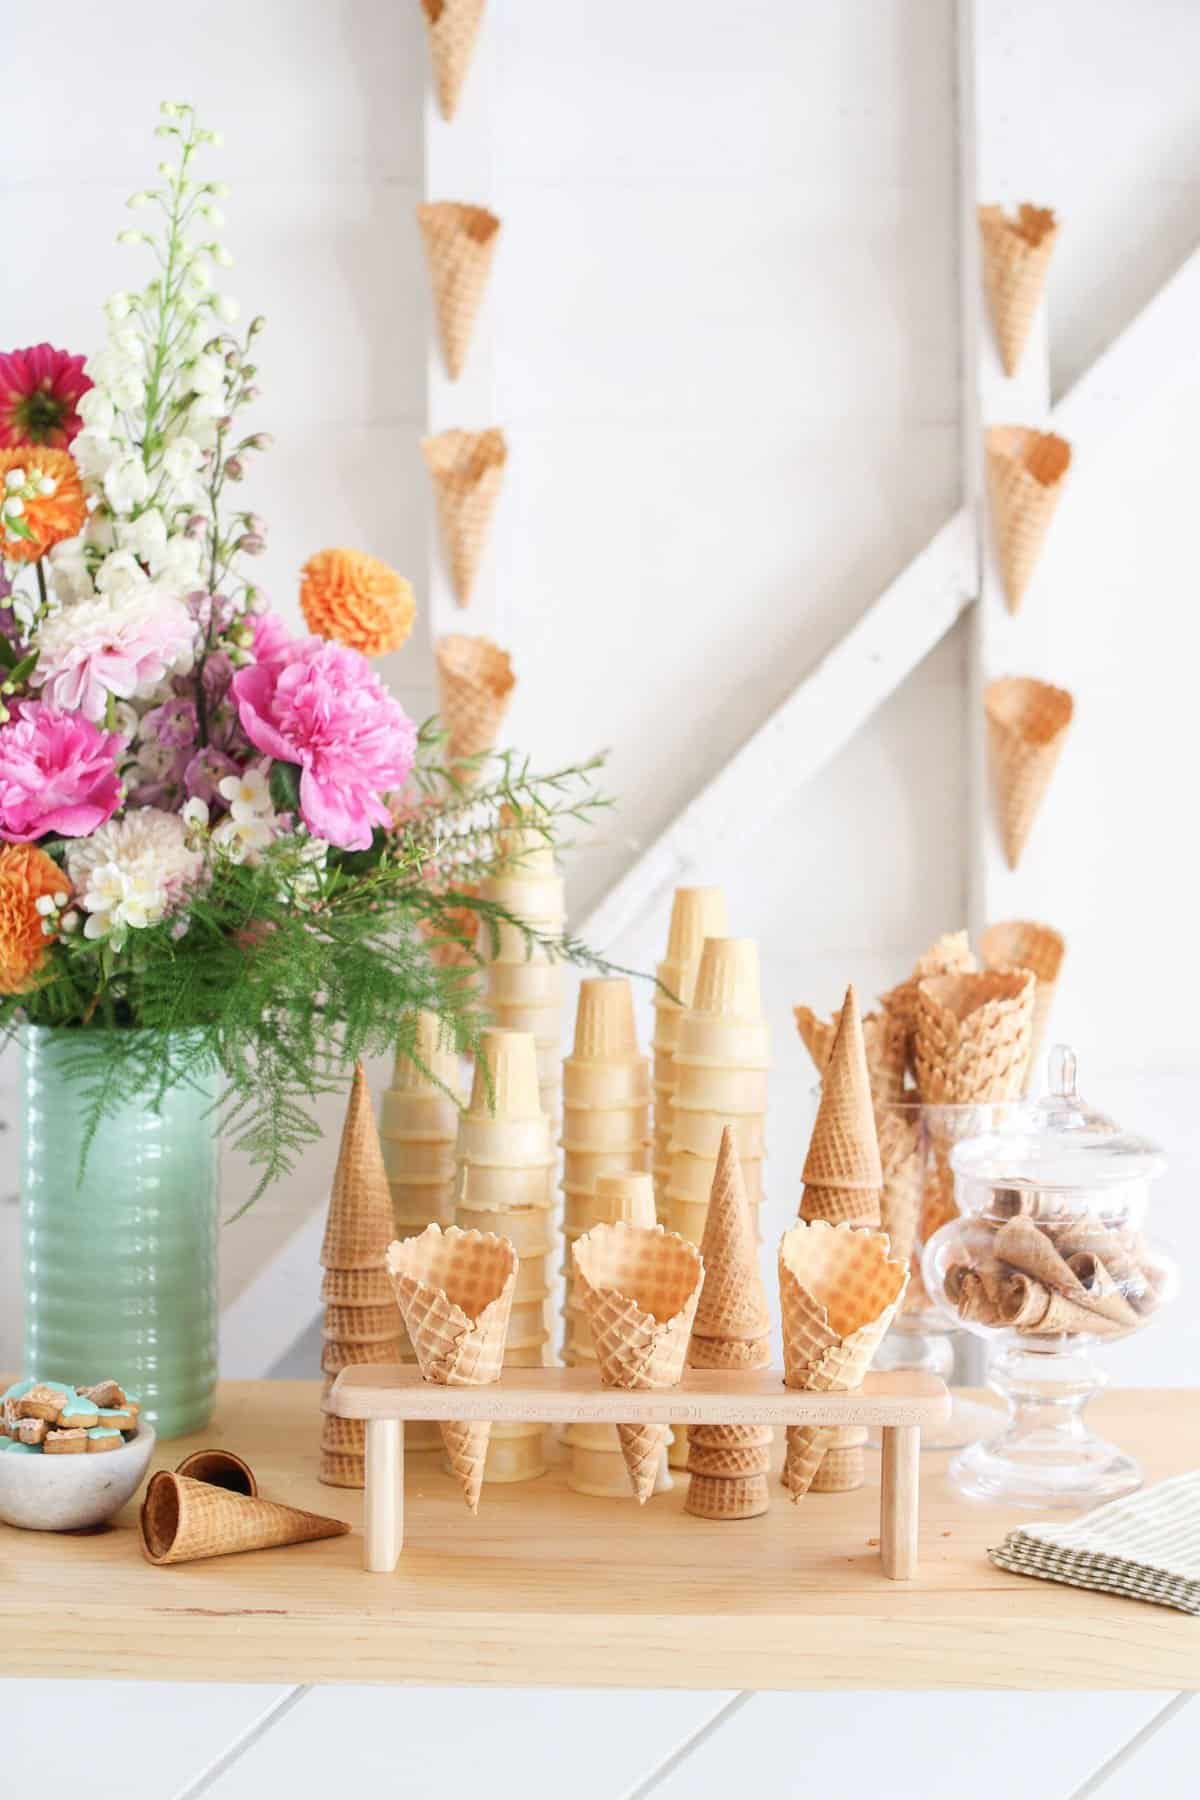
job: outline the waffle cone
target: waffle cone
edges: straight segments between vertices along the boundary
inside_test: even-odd
[[[691,1477],[685,1501],[685,1510],[694,1517],[712,1520],[740,1520],[760,1516],[769,1510],[769,1490],[765,1474],[736,1478],[712,1477],[698,1474]]]
[[[823,1457],[810,1483],[810,1492],[828,1494],[850,1492],[862,1487],[865,1481],[865,1461],[863,1449],[867,1436],[865,1429],[854,1427],[837,1427],[828,1429]]]
[[[365,1487],[365,1455],[329,1452],[322,1450],[319,1455],[318,1470],[318,1479],[323,1485],[360,1490]]]
[[[422,447],[433,485],[443,545],[453,588],[460,606],[469,602],[503,479],[507,450],[502,432],[495,428],[483,432],[447,431],[423,440]]]
[[[759,1338],[750,1340],[700,1337],[694,1333],[688,1350],[688,1361],[690,1368],[717,1371],[726,1371],[744,1369],[758,1369],[770,1366],[771,1360],[770,1335],[766,1334]]]
[[[727,1125],[722,1133],[701,1248],[705,1276],[693,1326],[694,1335],[709,1339],[755,1340],[765,1336],[770,1330],[770,1314],[758,1267],[756,1237],[732,1130]]]
[[[913,1059],[922,1100],[935,1105],[997,1102],[1019,1098],[1024,1086],[1032,1034],[1035,979],[1028,971],[1014,970],[928,977],[919,984]]]
[[[905,1018],[898,1012],[886,1010],[865,1014],[860,1021],[873,1102],[877,1110],[900,1099],[903,1092],[907,1054],[907,1031]],[[798,1032],[819,1075],[824,1079],[842,1016],[840,1009],[827,1022],[807,1007],[795,1006],[793,1012]]]
[[[486,637],[452,633],[439,639],[435,647],[439,716],[448,735],[448,759],[452,765],[485,754],[494,749],[517,682],[509,654]],[[473,931],[475,922],[473,917],[469,929]]]
[[[1015,376],[1042,297],[1058,230],[1054,212],[1023,203],[1014,218],[1008,218],[1000,206],[981,206],[978,210],[984,282],[1001,361],[1008,377]]]
[[[695,1248],[659,1227],[649,1228],[621,1224],[597,1226],[573,1245],[577,1293],[582,1300],[604,1385],[624,1389],[664,1389],[676,1386],[681,1376],[703,1277],[703,1263]],[[650,1496],[669,1432],[666,1426],[622,1425],[617,1431],[633,1488],[641,1504]]]
[[[986,462],[996,550],[1010,613],[1017,614],[1030,583],[1064,487],[1071,460],[1071,448],[1062,438],[1017,427],[995,427],[986,432]]]
[[[344,1535],[351,1528],[346,1523],[254,1496],[248,1496],[162,1470],[152,1475],[141,1510],[140,1529],[143,1552],[150,1562],[166,1565]]]
[[[394,1299],[390,1299],[387,1304],[379,1306],[366,1306],[330,1304],[326,1306],[322,1324],[322,1335],[324,1339],[349,1345],[375,1343],[394,1340],[398,1337],[400,1324]]]
[[[878,1225],[882,1177],[861,1020],[852,986],[848,989],[822,1083],[820,1102],[804,1168],[804,1190],[801,1202],[802,1217]]]
[[[689,1473],[730,1479],[765,1474],[769,1471],[771,1455],[770,1445],[716,1445],[709,1442],[698,1443],[693,1432],[689,1436],[687,1469]]]
[[[912,1035],[914,1030],[918,987],[922,979],[937,974],[976,971],[979,965],[970,947],[967,931],[942,934],[929,949],[919,957],[909,978],[882,996],[881,1004],[885,1013],[905,1031],[908,1066],[912,1067]]]
[[[344,1419],[328,1413],[323,1415],[320,1442],[322,1452],[361,1457],[365,1455],[365,1421],[357,1419]]]
[[[320,1289],[320,1299],[328,1304],[353,1306],[381,1306],[394,1304],[394,1294],[381,1257],[378,1268],[345,1270],[333,1269],[326,1271]]]
[[[1074,700],[1066,691],[1026,677],[1007,677],[991,682],[985,692],[990,757],[1000,829],[1009,868],[1016,869],[1063,749],[1074,710]]]
[[[434,304],[444,360],[450,379],[456,380],[464,368],[472,334],[492,266],[501,221],[485,208],[452,202],[419,205],[416,210],[429,267]]]
[[[903,1111],[884,1111],[879,1122],[879,1143],[883,1180],[880,1208],[880,1226],[889,1236],[893,1258],[907,1265],[913,1252],[921,1211],[924,1175],[919,1123],[915,1109]]]
[[[379,1138],[362,1064],[356,1067],[346,1113],[319,1262],[326,1269],[352,1270],[381,1268],[393,1232],[391,1198]]]
[[[440,112],[447,121],[454,118],[476,44],[483,16],[485,0],[421,0],[428,32],[433,74]]]
[[[1031,1042],[1027,1072],[1027,1086],[1036,1071],[1046,1038],[1057,986],[1066,952],[1066,939],[1054,928],[1031,921],[1009,921],[990,926],[982,934],[980,946],[984,967],[988,969],[1027,969],[1034,975],[1036,983],[1031,1032]]]

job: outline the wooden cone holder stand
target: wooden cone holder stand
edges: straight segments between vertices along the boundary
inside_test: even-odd
[[[870,1426],[882,1431],[880,1551],[884,1576],[894,1580],[909,1579],[916,1572],[921,1428],[943,1424],[949,1416],[949,1393],[940,1378],[909,1371],[867,1375],[861,1389],[849,1393],[809,1392],[785,1388],[779,1369],[721,1374],[688,1370],[678,1386],[667,1390],[631,1391],[601,1387],[595,1371],[585,1366],[504,1371],[497,1382],[481,1387],[443,1386],[425,1382],[416,1369],[400,1364],[350,1367],[340,1373],[324,1406],[330,1414],[366,1422],[365,1569],[379,1574],[394,1571],[403,1545],[403,1455],[405,1422],[428,1419],[555,1424],[614,1424],[621,1423]]]

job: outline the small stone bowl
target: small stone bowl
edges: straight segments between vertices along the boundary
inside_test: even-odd
[[[108,1452],[62,1455],[0,1453],[0,1522],[23,1529],[67,1532],[107,1523],[132,1498],[143,1480],[157,1437],[150,1425],[139,1425],[137,1433],[118,1450]]]

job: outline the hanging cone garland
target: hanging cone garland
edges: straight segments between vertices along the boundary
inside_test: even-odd
[[[400,1309],[424,1379],[442,1385],[487,1385],[500,1375],[518,1265],[513,1246],[505,1239],[482,1233],[430,1225],[419,1237],[391,1245],[386,1263]],[[470,1511],[477,1512],[491,1428],[488,1422],[444,1422],[441,1427],[445,1449]]]
[[[1060,437],[1021,427],[995,427],[986,432],[986,460],[996,546],[1010,613],[1017,614],[1031,579],[1060,499],[1073,455],[1069,444]]]
[[[351,1527],[344,1522],[162,1470],[151,1476],[139,1518],[143,1552],[151,1563],[166,1565],[346,1535]]]
[[[500,226],[499,218],[485,208],[452,201],[418,205],[417,216],[430,269],[432,290],[444,360],[450,378],[456,381],[466,363],[473,331],[494,258]]]
[[[1029,677],[1002,677],[988,684],[984,697],[991,764],[1000,829],[1009,868],[1016,869],[1063,749],[1074,712],[1074,701],[1069,692]]]
[[[829,1218],[877,1226],[883,1182],[862,1027],[855,992],[852,986],[848,989],[822,1086],[820,1101],[803,1173],[804,1187],[800,1211],[804,1219]]]
[[[439,716],[447,735],[447,760],[453,765],[490,752],[495,746],[517,682],[509,654],[486,637],[451,633],[439,639],[435,647]]]
[[[984,280],[1000,355],[1008,377],[1016,373],[1041,301],[1058,230],[1053,211],[1023,203],[1012,219],[998,206],[981,206],[978,210]]]
[[[448,122],[454,118],[475,48],[483,17],[485,0],[420,0],[428,31],[433,75],[441,114]]]
[[[422,448],[434,488],[442,540],[454,592],[460,605],[469,603],[507,462],[507,448],[502,431],[494,428],[477,433],[453,429],[422,440]]]
[[[325,1270],[371,1270],[381,1268],[393,1233],[391,1197],[380,1142],[362,1063],[356,1067],[345,1119],[320,1258]]]

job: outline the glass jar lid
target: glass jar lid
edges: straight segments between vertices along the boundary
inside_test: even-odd
[[[951,1167],[965,1182],[1019,1188],[1086,1190],[1152,1180],[1167,1167],[1164,1152],[1147,1139],[1121,1130],[1113,1120],[1086,1105],[1078,1093],[1076,1056],[1070,1047],[1059,1045],[1050,1054],[1050,1093],[1023,1111],[1018,1129],[989,1133],[961,1143],[951,1152]]]

